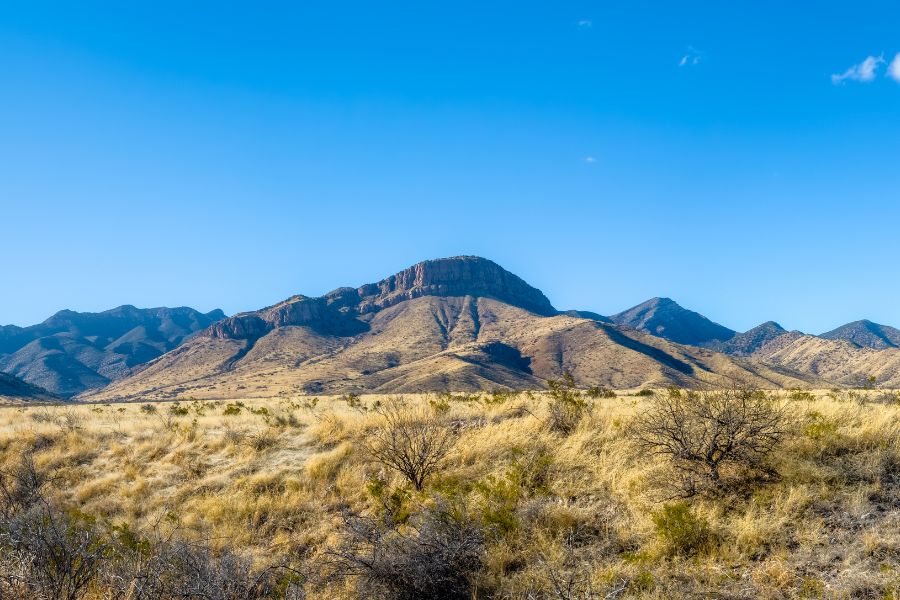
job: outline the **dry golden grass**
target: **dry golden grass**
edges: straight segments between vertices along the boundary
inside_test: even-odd
[[[406,396],[408,403],[423,405],[458,428],[458,440],[443,466],[418,494],[397,474],[375,461],[365,449],[366,435],[381,423],[375,407],[386,397],[362,396],[358,402],[334,397],[175,403],[0,407],[0,459],[6,469],[29,452],[39,469],[54,473],[53,500],[109,523],[143,531],[163,528],[245,553],[261,564],[285,557],[311,566],[342,539],[344,509],[375,516],[382,508],[372,482],[388,490],[406,490],[405,510],[423,510],[439,496],[463,504],[489,531],[483,569],[477,574],[482,597],[514,598],[695,597],[768,598],[900,598],[900,405],[886,403],[881,392],[821,392],[789,398],[790,434],[773,457],[779,480],[736,494],[690,500],[689,512],[709,530],[703,547],[688,556],[676,554],[653,520],[666,502],[651,483],[668,472],[665,461],[638,453],[627,435],[629,424],[647,399],[628,394],[597,401],[569,436],[554,432],[546,424],[546,397],[528,392],[490,402],[488,395],[448,400],[428,395]],[[313,598],[357,598],[351,586],[311,578],[308,591]],[[553,582],[569,581],[574,595],[557,594]]]

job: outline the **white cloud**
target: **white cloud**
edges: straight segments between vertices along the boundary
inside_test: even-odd
[[[897,54],[891,63],[888,68],[888,76],[896,81],[900,84],[900,53]]]
[[[593,164],[597,162],[596,158],[592,156],[588,156],[584,158],[584,162],[588,164]]]
[[[831,79],[833,84],[838,85],[848,80],[863,82],[870,82],[874,80],[877,74],[877,71],[880,65],[885,62],[883,56],[876,57],[870,56],[858,64],[854,65],[842,73],[838,74],[832,74]]]
[[[578,21],[577,25],[584,28],[588,28],[592,27],[593,23],[591,20],[584,19],[579,21]]]
[[[686,54],[682,56],[678,63],[679,67],[694,66],[700,64],[702,56],[701,52],[692,46],[688,46],[688,50]]]

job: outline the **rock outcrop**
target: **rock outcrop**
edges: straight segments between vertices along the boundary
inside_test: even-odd
[[[425,296],[491,298],[542,316],[554,315],[556,311],[544,294],[490,260],[471,255],[422,262],[376,283],[366,284],[356,288],[342,287],[320,297],[295,296],[278,304],[253,312],[240,314],[216,323],[203,333],[209,337],[229,339],[256,339],[279,327],[290,326],[306,326],[323,335],[352,336],[366,331],[369,325],[360,317],[380,311],[405,301]]]

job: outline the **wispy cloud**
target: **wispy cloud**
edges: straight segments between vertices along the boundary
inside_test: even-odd
[[[888,76],[899,83],[900,83],[900,53],[898,53],[888,67]]]
[[[591,20],[586,19],[582,19],[577,22],[577,25],[582,28],[588,28],[592,27],[593,23]]]
[[[876,78],[878,69],[885,61],[883,56],[876,57],[870,56],[861,62],[852,66],[842,73],[838,74],[832,74],[831,79],[833,84],[838,85],[843,83],[848,80],[862,82],[871,82]]]
[[[692,46],[688,46],[687,53],[683,55],[679,61],[679,67],[695,66],[701,63],[702,56],[702,52],[701,52]]]
[[[585,163],[590,164],[594,164],[598,161],[597,160],[594,156],[588,156],[583,159]]]

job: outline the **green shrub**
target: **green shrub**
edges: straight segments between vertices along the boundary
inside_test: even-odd
[[[345,401],[350,408],[358,409],[362,408],[362,403],[360,395],[355,393],[347,393],[341,397],[341,400]]]
[[[237,403],[231,403],[227,404],[222,414],[226,416],[232,416],[241,414],[243,404],[239,402]]]
[[[181,405],[179,402],[172,403],[169,408],[169,412],[174,416],[186,416],[189,412],[189,408]]]
[[[662,509],[653,515],[653,520],[657,534],[666,547],[667,553],[678,556],[693,556],[704,551],[709,547],[711,536],[708,524],[704,519],[695,515],[690,506],[684,501],[671,504],[664,505]]]
[[[808,391],[801,390],[797,389],[798,390],[792,390],[788,398],[795,401],[813,401],[816,399],[815,395]]]
[[[610,398],[616,398],[616,393],[611,390],[601,386],[591,386],[585,392],[587,396],[593,399]]]
[[[157,412],[157,408],[155,405],[147,403],[148,404],[145,404],[141,405],[140,410],[145,413],[148,414],[152,414]]]

